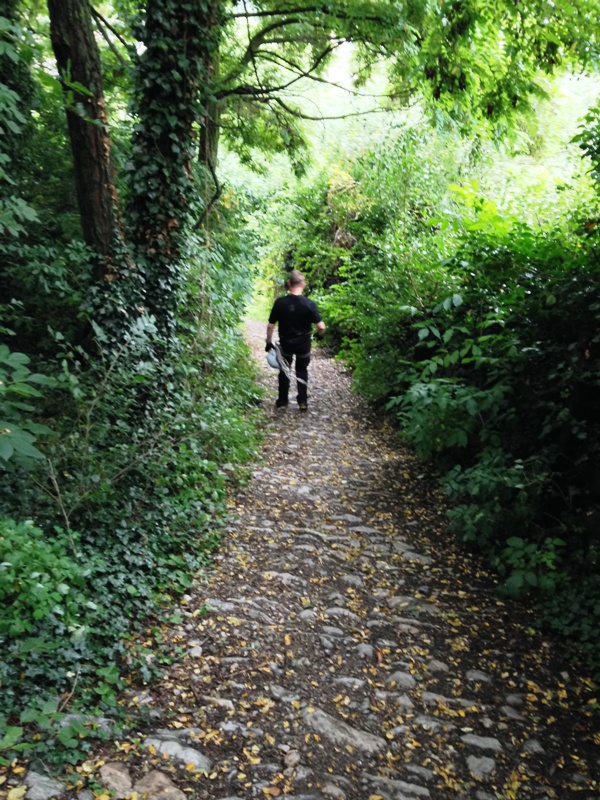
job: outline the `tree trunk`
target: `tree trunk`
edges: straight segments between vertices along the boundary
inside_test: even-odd
[[[207,100],[201,121],[199,151],[199,162],[204,165],[206,169],[212,172],[216,171],[217,163],[221,114],[223,101],[211,94]],[[220,55],[218,49],[214,54],[213,59],[206,69],[207,79],[213,87],[213,93],[219,78],[220,68]]]
[[[88,0],[47,0],[50,19],[51,42],[64,88],[69,135],[74,163],[77,198],[85,242],[100,255],[96,267],[96,277],[100,280],[112,280],[114,273],[110,258],[117,233],[117,198],[106,109],[103,96],[101,63],[92,25],[91,9]]]
[[[160,331],[168,337],[175,329],[175,310],[181,299],[183,279],[182,249],[201,214],[197,185],[194,181],[193,165],[198,145],[197,125],[207,115],[211,67],[221,35],[220,0],[203,3],[185,3],[180,0],[147,0],[144,42],[147,48],[140,58],[138,70],[138,123],[134,132],[132,152],[133,167],[131,176],[133,223],[146,278],[146,308],[155,317]]]
[[[209,170],[211,168],[216,169],[217,163],[220,128],[221,106],[222,101],[211,99],[207,104],[206,114],[203,119],[200,135],[199,158],[200,163],[205,165]]]

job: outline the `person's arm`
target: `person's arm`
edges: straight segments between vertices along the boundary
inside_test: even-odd
[[[318,339],[323,338],[326,328],[326,324],[322,321],[318,307],[314,301],[310,301],[312,306],[312,321],[316,326],[316,335]]]
[[[266,349],[270,349],[272,345],[272,339],[275,328],[275,323],[268,323],[267,327],[266,336]]]

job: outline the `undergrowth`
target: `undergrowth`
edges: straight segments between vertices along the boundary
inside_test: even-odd
[[[247,284],[241,267],[226,266],[227,255],[217,249],[199,253],[203,294],[197,291],[198,281],[192,276],[177,338],[164,358],[164,344],[151,318],[142,313],[116,333],[94,322],[85,349],[53,330],[52,338],[58,357],[49,350],[34,373],[28,356],[7,349],[4,360],[4,394],[0,394],[1,425],[12,431],[12,452],[4,442],[0,499],[0,645],[4,654],[0,667],[0,764],[24,749],[52,764],[79,761],[97,738],[124,721],[116,696],[131,682],[142,684],[160,672],[166,657],[161,651],[162,623],[177,616],[175,604],[210,558],[221,537],[227,491],[244,475],[242,466],[257,450],[257,391],[247,347],[238,329],[239,300]]]

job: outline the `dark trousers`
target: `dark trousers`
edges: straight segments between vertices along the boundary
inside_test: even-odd
[[[294,357],[295,359],[295,369],[297,381],[297,401],[300,405],[307,404],[308,367],[310,362],[310,352],[302,354],[282,352],[286,362],[291,368]],[[280,369],[279,376],[279,387],[278,402],[282,404],[288,402],[288,398],[290,382],[284,372]]]

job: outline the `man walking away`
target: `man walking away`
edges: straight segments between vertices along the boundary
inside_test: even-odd
[[[290,369],[295,356],[295,368],[297,383],[297,400],[300,411],[307,411],[308,367],[310,360],[312,324],[316,325],[317,337],[322,338],[326,326],[322,320],[316,303],[302,295],[305,285],[305,279],[302,273],[294,269],[290,274],[287,283],[289,294],[276,300],[270,313],[266,336],[266,352],[273,348],[272,337],[277,324],[280,340],[280,346],[284,360]],[[288,406],[290,381],[284,370],[279,370],[279,389],[276,407],[281,408]]]

